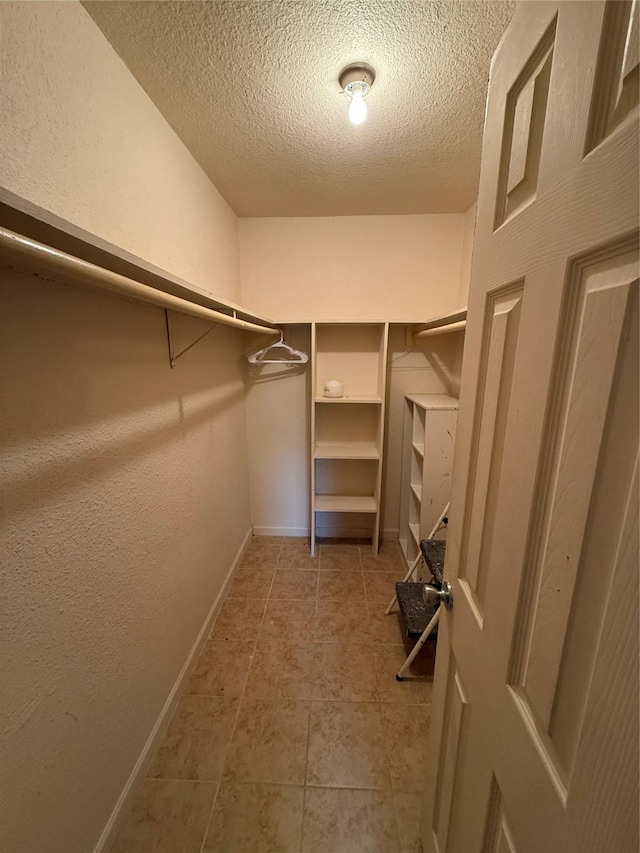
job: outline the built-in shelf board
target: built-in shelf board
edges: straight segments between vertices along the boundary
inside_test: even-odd
[[[134,280],[157,290],[240,319],[246,319],[259,325],[275,325],[275,321],[253,312],[225,298],[218,296],[147,261],[60,217],[5,189],[0,186],[0,220],[4,227],[23,236],[91,264]]]
[[[380,457],[380,453],[375,443],[371,442],[327,442],[317,441],[314,450],[314,459],[367,459],[378,460]]]
[[[422,485],[412,484],[411,489],[413,493],[416,497],[419,502],[423,501],[422,500]]]
[[[411,534],[416,544],[420,545],[419,544],[420,539],[420,535],[419,524],[415,523],[410,523],[408,526]]]
[[[443,332],[449,331],[443,327],[446,327],[466,321],[467,315],[467,308],[465,307],[428,320],[420,324],[413,323],[406,326],[406,340],[407,346],[414,346],[416,341],[414,336],[422,332],[443,328]],[[456,331],[458,330],[455,326],[450,331]]]
[[[333,398],[317,396],[315,402],[318,403],[338,404],[351,403],[382,404],[382,399],[376,395],[364,395],[348,395],[338,398]]]
[[[459,401],[455,398],[451,396],[443,394],[408,394],[405,398],[421,408],[428,411],[441,410],[457,410]]]
[[[323,495],[316,495],[314,509],[318,512],[355,513],[377,513],[377,508],[376,499],[372,496],[345,496]]]
[[[413,448],[419,456],[424,457],[424,449],[425,451],[424,443],[414,442],[413,443]]]

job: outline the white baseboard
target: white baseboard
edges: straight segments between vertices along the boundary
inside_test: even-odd
[[[399,539],[399,528],[388,528],[383,530],[382,536],[383,540],[395,540]]]
[[[310,535],[310,527],[276,527],[254,526],[253,529],[253,534],[256,536],[276,536],[299,537],[306,537]]]
[[[144,781],[158,745],[173,715],[175,709],[190,676],[200,652],[210,633],[214,622],[223,603],[233,576],[251,540],[252,532],[250,528],[238,551],[224,582],[209,611],[180,672],[142,750],[94,850],[94,853],[108,853],[114,842],[118,832],[138,792]]]

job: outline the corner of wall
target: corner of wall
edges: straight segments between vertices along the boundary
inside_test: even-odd
[[[473,248],[477,207],[477,202],[475,202],[464,214],[464,225],[459,287],[458,292],[458,306],[461,307],[467,306],[471,272]]]

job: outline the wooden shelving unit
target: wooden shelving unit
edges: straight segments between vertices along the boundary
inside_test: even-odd
[[[405,402],[400,521],[400,543],[408,563],[412,562],[418,553],[420,539],[428,536],[449,499],[451,475],[457,416],[458,400],[447,395],[406,395]]]
[[[373,551],[377,554],[380,528],[381,481],[383,448],[388,323],[312,323],[311,511],[311,553],[315,554],[316,538],[326,536],[371,537]],[[324,397],[325,383],[332,379],[340,380],[344,385],[344,396],[339,398]]]

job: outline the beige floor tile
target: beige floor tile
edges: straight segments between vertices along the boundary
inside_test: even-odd
[[[361,570],[362,566],[361,563],[360,550],[358,546],[320,546],[319,550],[320,560],[320,570]]]
[[[144,783],[139,795],[121,829],[111,853],[149,853],[153,851],[179,851],[183,853],[199,853],[205,833],[217,786],[213,783],[148,779]]]
[[[302,853],[395,853],[398,849],[393,797],[390,792],[318,788],[308,787],[305,791],[305,804]]]
[[[185,779],[218,782],[221,778],[226,752],[231,736],[238,706],[238,702],[222,697],[203,695],[184,695],[180,701],[166,733],[158,749],[149,774],[150,778]]]
[[[377,700],[377,686],[372,653],[368,645],[352,641],[335,643],[318,643],[316,654],[316,677],[311,698],[319,700],[330,700],[371,702]]]
[[[366,571],[390,571],[399,572],[401,580],[406,572],[406,562],[396,540],[381,543],[378,555],[374,557],[373,552],[365,548],[361,549],[362,561],[362,568]]]
[[[319,557],[317,553],[313,558],[310,553],[310,539],[293,539],[285,539],[280,554],[277,568],[312,569],[319,570]]]
[[[426,757],[430,712],[430,705],[406,705],[391,703],[381,705],[381,711],[387,751],[387,756],[392,788],[396,790],[408,792],[421,792],[424,788],[426,769]]]
[[[251,662],[254,644],[221,637],[217,637],[206,642],[185,690],[185,694],[210,694],[239,700],[242,694]]]
[[[423,804],[423,794],[411,793],[401,793],[397,792],[394,796],[401,853],[422,853],[422,846],[420,838],[420,830],[421,812]]]
[[[316,644],[303,640],[287,640],[282,637],[260,637],[246,684],[246,695],[253,697],[311,699],[317,668],[316,661]]]
[[[319,600],[326,600],[345,601],[355,599],[362,599],[364,595],[363,573],[359,571],[352,571],[340,570],[338,571],[319,571],[319,581],[318,596]]]
[[[218,794],[202,853],[298,853],[301,840],[304,788],[300,787],[249,783],[224,783]]]
[[[353,787],[369,789],[388,789],[390,784],[386,761],[383,730],[379,703],[333,702],[313,702],[311,708],[311,719],[306,779],[308,785],[335,787]]]
[[[228,752],[224,775],[226,781],[258,782],[299,785],[304,784],[309,718],[309,703],[292,700],[265,700],[245,697],[241,705],[234,732]]]
[[[369,624],[371,640],[375,644],[386,644],[399,645],[405,647],[408,654],[415,641],[406,638],[406,629],[398,611],[393,611],[388,615],[384,613],[384,607],[376,602],[368,604],[369,616]]]
[[[211,635],[212,638],[220,637],[247,641],[256,636],[260,628],[266,605],[266,598],[264,599],[248,599],[241,601],[237,599],[226,599],[215,622]]]
[[[419,653],[402,682],[397,682],[395,676],[408,655],[408,651],[400,645],[381,645],[376,648],[374,656],[374,665],[376,670],[377,686],[379,697],[382,702],[393,702],[411,704],[424,703],[430,703],[433,689],[433,672],[434,662],[432,649],[428,646]]]
[[[395,583],[403,579],[402,570],[395,572],[376,572],[368,571],[363,573],[367,599],[370,604],[377,603],[385,608],[395,593]]]
[[[355,600],[343,601],[322,600],[318,602],[313,634],[315,640],[319,642],[354,641],[365,642],[369,640],[369,620],[367,608],[363,599],[359,598]]]
[[[313,640],[313,630],[316,608],[316,601],[293,601],[269,600],[262,626],[259,643],[264,640],[280,640],[289,642],[308,641]]]
[[[404,554],[401,547],[398,539],[389,539],[381,541],[379,548],[379,554],[385,556],[399,556],[401,560],[405,560]]]
[[[236,572],[229,589],[228,598],[259,599],[267,599],[275,572],[275,565],[272,569],[258,568],[239,568]]]
[[[290,569],[277,569],[271,589],[270,599],[293,600],[313,600],[317,597],[318,579],[318,572],[306,570]]]
[[[268,544],[266,545],[261,544],[255,545],[251,544],[246,551],[240,564],[239,568],[252,568],[275,569],[280,553],[281,545]]]

